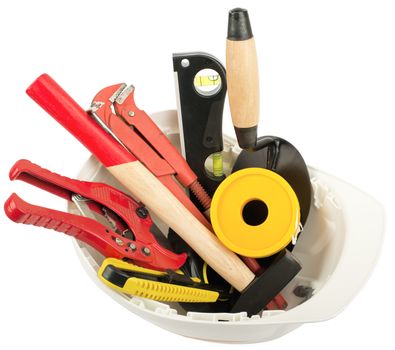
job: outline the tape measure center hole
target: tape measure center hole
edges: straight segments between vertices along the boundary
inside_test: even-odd
[[[252,199],[245,204],[242,210],[242,216],[245,223],[251,226],[257,226],[263,224],[266,220],[268,216],[268,208],[265,202],[259,199]]]

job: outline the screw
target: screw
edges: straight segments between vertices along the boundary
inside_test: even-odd
[[[185,68],[189,67],[190,63],[190,61],[188,59],[184,58],[183,60],[182,58],[181,65],[184,69]]]
[[[300,285],[296,287],[293,292],[297,297],[302,298],[309,299],[312,295],[314,291],[312,287]]]
[[[148,214],[148,210],[143,206],[138,208],[137,207],[136,212],[139,217],[144,219],[147,218]]]
[[[117,238],[119,237],[115,238],[115,242],[120,246],[123,246],[124,242],[119,238]]]
[[[132,251],[136,251],[137,249],[136,245],[132,243],[130,243],[129,246]]]
[[[143,247],[142,250],[142,252],[147,256],[151,255],[149,254],[151,253],[149,248],[148,247]]]
[[[131,118],[132,117],[135,115],[134,111],[129,111],[128,114]]]

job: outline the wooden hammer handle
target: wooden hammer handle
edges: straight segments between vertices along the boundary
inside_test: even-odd
[[[241,260],[236,254],[224,247],[217,237],[191,214],[153,174],[147,170],[141,162],[131,162],[125,164],[108,167],[109,172],[123,184],[132,194],[138,198],[162,220],[167,224],[176,232],[195,250],[198,255],[220,275],[239,291],[244,290],[255,276]]]

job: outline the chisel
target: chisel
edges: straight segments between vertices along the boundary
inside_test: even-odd
[[[229,12],[227,44],[226,42],[226,62],[228,93],[231,115],[239,146],[243,149],[251,149],[255,147],[257,138],[257,127],[259,119],[259,79],[257,59],[255,44],[248,13],[246,9],[236,8]]]

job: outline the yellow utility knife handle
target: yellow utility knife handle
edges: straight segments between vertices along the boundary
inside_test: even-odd
[[[144,268],[116,259],[109,258],[104,260],[98,272],[98,277],[109,287],[122,293],[142,297],[159,301],[172,302],[204,302],[208,303],[217,301],[219,297],[219,292],[199,288],[184,286],[176,284],[167,283],[136,277],[130,277],[124,282],[117,284],[107,279],[105,272],[107,268],[112,266],[119,269],[148,274],[156,276],[163,276],[168,273]]]

